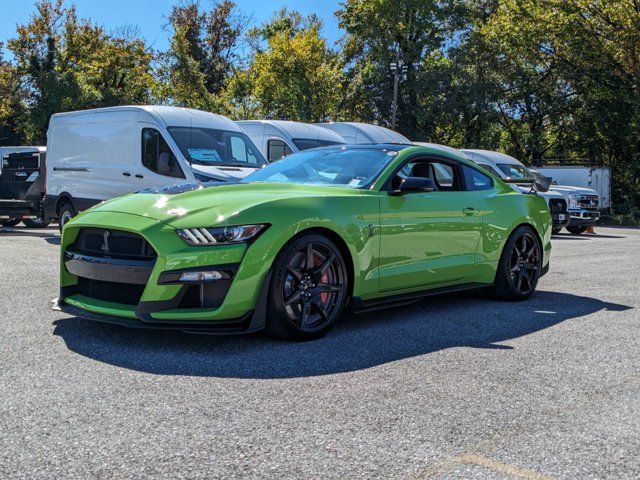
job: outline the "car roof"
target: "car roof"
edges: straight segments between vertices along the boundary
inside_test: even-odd
[[[478,149],[461,149],[462,152],[466,154],[471,156],[472,160],[476,162],[484,160],[490,163],[497,164],[524,165],[515,158],[500,152]]]
[[[143,105],[126,105],[120,106],[100,108],[66,112],[58,113],[54,114],[51,119],[58,123],[73,123],[74,119],[81,117],[104,113],[139,112],[142,120],[145,114],[152,117],[157,121],[164,124],[165,127],[194,127],[220,129],[221,130],[243,132],[232,120],[224,116],[195,109],[171,106]]]
[[[269,125],[275,128],[289,140],[300,139],[308,139],[328,141],[342,144],[347,143],[341,136],[334,132],[309,123],[281,120],[241,120],[236,122],[241,127],[244,125],[254,125],[258,124]]]
[[[347,143],[352,144],[374,144],[385,143],[408,144],[412,142],[409,139],[396,131],[380,126],[366,123],[356,122],[329,122],[314,124],[320,127],[332,130],[344,138]]]

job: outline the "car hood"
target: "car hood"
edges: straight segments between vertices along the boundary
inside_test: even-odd
[[[192,169],[195,173],[209,177],[213,180],[228,182],[237,180],[243,178],[256,171],[258,168],[231,166],[223,166],[205,165],[193,164]]]
[[[577,187],[558,185],[552,185],[550,188],[554,191],[560,192],[564,194],[568,194],[573,193],[587,195],[597,195],[597,192],[595,190],[583,187]]]
[[[177,228],[194,227],[206,227],[218,225],[233,225],[236,217],[256,206],[296,198],[362,195],[360,190],[350,188],[313,186],[279,183],[211,183],[201,184],[187,184],[175,186],[169,186],[146,190],[104,202],[87,211],[114,212],[132,214],[161,221]],[[252,221],[269,222],[269,218],[260,218]]]

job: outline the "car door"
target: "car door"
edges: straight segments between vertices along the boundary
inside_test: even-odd
[[[136,191],[147,188],[152,188],[161,186],[181,183],[185,183],[185,175],[176,156],[160,131],[152,125],[140,124],[139,134],[140,141],[139,156],[134,169],[134,190]]]
[[[381,292],[394,292],[463,283],[472,275],[476,249],[480,239],[482,228],[481,211],[475,207],[476,197],[473,191],[466,191],[461,167],[455,162],[431,159],[409,160],[398,173],[394,181],[407,176],[421,176],[431,178],[437,189],[431,192],[418,192],[395,196],[386,191],[380,191],[381,229],[381,240],[379,266]]]

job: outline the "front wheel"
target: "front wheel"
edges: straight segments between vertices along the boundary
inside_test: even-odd
[[[18,225],[22,219],[19,217],[15,218],[11,218],[5,219],[0,220],[0,225],[4,226],[5,227],[12,227]]]
[[[274,262],[269,298],[269,312],[267,318],[267,332],[277,337],[298,340],[311,340],[323,336],[334,326],[342,312],[348,296],[348,274],[343,257],[334,243],[324,236],[315,234],[307,234],[296,239],[283,248]]]
[[[556,235],[560,233],[561,229],[562,228],[552,228],[552,235]]]
[[[49,226],[51,222],[47,220],[45,220],[41,215],[40,217],[36,217],[32,218],[28,217],[23,218],[22,220],[25,226],[29,228],[45,228]]]
[[[58,220],[60,232],[62,232],[64,225],[73,218],[76,214],[75,209],[72,204],[66,202],[61,205],[58,214]]]
[[[587,230],[587,226],[569,226],[565,228],[573,235],[579,235],[583,233]]]
[[[499,263],[494,284],[491,291],[495,296],[506,300],[519,301],[527,299],[534,291],[537,285],[542,267],[542,249],[539,241],[533,229],[527,226],[521,226],[514,231],[505,244]]]

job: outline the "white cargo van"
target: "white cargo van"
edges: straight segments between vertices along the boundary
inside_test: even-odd
[[[315,124],[321,127],[333,131],[339,135],[349,144],[378,144],[385,143],[408,144],[412,143],[408,138],[393,130],[376,125],[356,122],[331,122],[329,123],[321,123]]]
[[[292,153],[314,148],[347,143],[339,135],[329,130],[310,124],[300,122],[273,120],[244,120],[235,122],[241,127],[269,161],[276,161]]]
[[[234,122],[223,116],[191,109],[162,106],[123,106],[55,114],[51,118],[47,135],[47,168],[45,210],[49,217],[58,218],[61,226],[78,212],[104,200],[151,187],[200,181],[234,181],[245,176],[266,164],[264,158],[247,136]]]

